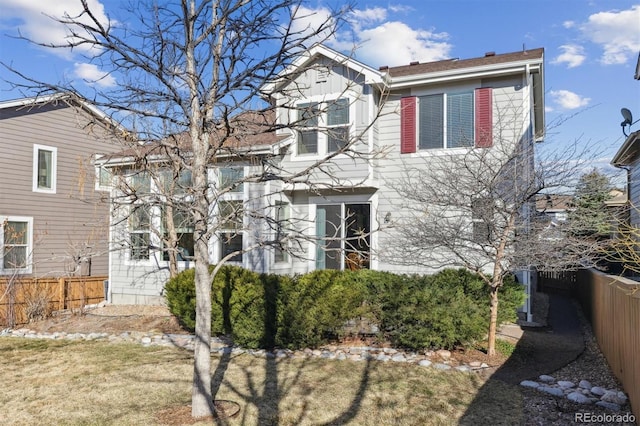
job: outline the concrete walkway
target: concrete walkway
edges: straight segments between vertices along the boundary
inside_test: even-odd
[[[521,334],[513,355],[494,373],[493,378],[499,379],[508,383],[518,384],[523,380],[534,379],[543,374],[550,374],[575,360],[584,350],[585,346],[580,323],[575,306],[570,298],[561,295],[549,294],[549,306],[548,327],[541,328],[527,327],[516,327],[504,330],[502,334]]]

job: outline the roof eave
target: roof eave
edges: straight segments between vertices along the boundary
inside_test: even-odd
[[[640,131],[637,131],[630,134],[611,160],[611,164],[616,167],[622,167],[630,165],[637,156],[640,149]]]
[[[447,82],[459,80],[517,74],[526,72],[528,64],[530,72],[542,68],[542,60],[512,62],[469,68],[463,68],[423,74],[418,74],[401,77],[395,77],[391,76],[391,88],[398,89],[423,84],[431,84],[441,82]]]

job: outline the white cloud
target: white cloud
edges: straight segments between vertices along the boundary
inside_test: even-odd
[[[80,3],[76,0],[59,0],[53,1],[31,0],[0,0],[0,7],[2,11],[1,19],[15,19],[19,21],[18,27],[21,35],[37,43],[64,45],[70,40],[70,34],[67,28],[54,19],[61,18],[67,15],[74,17],[78,16],[82,10]],[[101,23],[106,24],[108,20],[104,11],[104,7],[99,0],[87,0],[90,8]],[[70,49],[55,49],[53,52],[69,59],[72,55]],[[80,52],[87,52],[87,47],[77,47]],[[88,23],[90,18],[79,18],[81,22]]]
[[[447,42],[449,35],[444,32],[436,32],[432,30],[415,29],[402,22],[389,19],[389,13],[406,13],[410,9],[401,7],[391,7],[387,9],[379,7],[363,9],[356,9],[350,12],[346,18],[350,26],[348,30],[335,34],[331,34],[327,31],[314,37],[312,41],[320,41],[337,50],[351,53],[356,45],[355,56],[359,61],[372,66],[386,65],[391,66],[407,64],[413,61],[425,62],[444,59],[448,58],[452,45]],[[296,19],[294,23],[293,30],[305,35],[312,34],[322,25],[327,22],[331,14],[330,10],[322,7],[315,9],[301,7],[295,12]]]
[[[549,93],[554,103],[562,109],[567,110],[571,110],[576,109],[587,106],[591,99],[589,98],[583,97],[573,92],[566,90],[561,90],[553,91],[552,89]]]
[[[335,29],[335,21],[332,16],[332,12],[326,8],[311,9],[300,5],[294,12],[294,16],[292,21],[290,30],[293,34],[297,34],[301,38],[308,38],[310,43],[318,42],[330,44],[330,42],[334,37],[333,33]]]
[[[571,44],[559,46],[559,49],[563,52],[551,62],[561,64],[566,63],[568,68],[573,68],[579,66],[583,63],[586,58],[583,47],[578,45]]]
[[[99,70],[97,66],[93,64],[83,63],[74,63],[74,72],[75,76],[84,80],[88,85],[97,85],[103,87],[112,87],[116,85],[116,82],[113,76]]]
[[[575,22],[573,21],[564,21],[562,25],[563,25],[564,28],[569,29],[575,27]]]
[[[600,60],[602,64],[622,64],[635,57],[640,49],[640,5],[635,5],[631,9],[620,11],[614,11],[600,12],[589,16],[588,21],[580,26],[581,31],[586,38],[595,43],[602,46],[603,50],[602,56]]]
[[[360,46],[355,55],[364,62],[373,65],[387,65],[392,66],[408,64],[413,61],[428,62],[448,58],[452,45],[446,42],[449,34],[443,33],[436,33],[426,30],[414,29],[402,22],[396,21],[392,22],[385,22],[375,27],[361,30],[357,35]]]

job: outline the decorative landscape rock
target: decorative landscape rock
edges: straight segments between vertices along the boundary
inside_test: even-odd
[[[586,380],[581,380],[577,388],[573,382],[569,381],[556,381],[552,376],[544,375],[540,375],[537,381],[525,380],[520,383],[521,386],[531,388],[559,397],[565,397],[569,400],[581,404],[593,404],[617,412],[628,402],[628,398],[624,392],[614,389],[606,389],[596,386],[591,386],[591,383]]]
[[[451,352],[446,350],[432,351],[425,351],[424,353],[406,352],[398,349],[367,346],[341,347],[333,345],[318,349],[306,349],[294,351],[286,349],[277,349],[273,351],[257,350],[246,350],[242,348],[233,346],[223,339],[213,337],[211,341],[212,352],[222,355],[246,353],[253,356],[264,358],[319,358],[343,361],[357,361],[374,360],[382,362],[407,363],[426,368],[433,368],[443,371],[455,371],[471,373],[484,371],[490,367],[485,362],[473,361],[468,364],[458,364],[452,357]],[[181,348],[193,351],[195,339],[193,335],[132,332],[125,332],[115,335],[104,333],[66,333],[62,332],[48,333],[39,333],[25,328],[20,329],[7,329],[0,331],[0,336],[45,339],[92,340],[102,340],[112,343],[135,343],[147,346],[164,346]]]

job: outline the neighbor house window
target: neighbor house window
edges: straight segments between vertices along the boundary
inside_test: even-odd
[[[56,184],[57,152],[57,148],[41,145],[34,145],[33,152],[33,191],[37,192],[54,193],[56,192]]]
[[[150,256],[151,216],[150,211],[150,206],[142,204],[138,204],[133,206],[132,207],[128,219],[129,225],[130,247],[130,260],[148,260]]]
[[[299,132],[297,145],[297,154],[301,155],[308,154],[317,154],[325,152],[334,152],[343,148],[349,142],[350,114],[350,102],[348,98],[341,98],[321,103],[316,102],[297,104],[297,125]]]
[[[316,209],[316,236],[317,240],[316,269],[360,269],[369,267],[370,259],[370,247],[371,217],[369,204],[336,204],[334,205],[319,205]]]
[[[105,190],[110,190],[112,182],[113,175],[110,169],[104,166],[96,166],[95,168],[96,178],[96,182],[95,189],[104,191]]]
[[[5,273],[31,273],[32,229],[33,222],[32,218],[22,217],[4,217],[0,223],[0,245],[2,248],[1,253],[0,272]]]
[[[227,260],[233,262],[243,262],[243,256],[242,252],[243,248],[243,200],[226,200],[220,201],[218,210],[219,216],[219,234],[221,259],[229,255],[234,252],[239,252]]]
[[[447,93],[408,97],[401,99],[401,153],[414,153],[416,149],[423,150],[461,148],[468,147],[487,148],[492,146],[492,88],[481,88],[474,91],[455,93]]]

